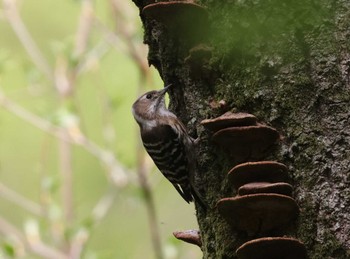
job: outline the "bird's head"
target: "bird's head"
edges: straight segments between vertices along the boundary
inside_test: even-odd
[[[171,85],[169,85],[161,90],[157,91],[150,91],[144,94],[137,99],[134,103],[132,107],[132,112],[135,119],[140,125],[155,123],[158,117],[168,115],[166,114],[170,112],[166,108],[165,104],[165,100],[164,98],[166,93]]]

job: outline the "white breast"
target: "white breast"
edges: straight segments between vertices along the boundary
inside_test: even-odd
[[[132,109],[132,113],[136,121],[145,129],[151,129],[156,126],[157,126],[157,124],[156,120],[151,120],[145,119],[140,116],[136,113],[134,109]]]

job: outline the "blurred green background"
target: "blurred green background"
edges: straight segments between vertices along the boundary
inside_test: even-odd
[[[131,115],[131,105],[140,93],[150,89],[163,87],[157,71],[146,69],[147,48],[142,43],[142,29],[137,9],[130,0],[91,1],[63,0],[2,0],[0,12],[0,220],[0,258],[53,258],[39,253],[35,249],[49,248],[65,255],[76,245],[81,251],[76,252],[76,258],[155,258],[152,243],[146,205],[136,172],[137,164],[145,169],[154,199],[164,258],[200,258],[200,249],[178,241],[172,236],[172,231],[197,228],[193,204],[186,204],[171,185],[163,178],[143,151],[138,159],[138,128]],[[60,139],[59,135],[69,139],[70,144]]]

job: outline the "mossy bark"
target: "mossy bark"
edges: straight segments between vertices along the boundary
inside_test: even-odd
[[[262,121],[278,130],[283,138],[280,146],[265,157],[287,164],[294,189],[294,194],[301,211],[297,221],[291,225],[288,234],[297,238],[305,243],[310,258],[350,258],[350,2],[346,0],[293,1],[275,0],[266,1],[256,0],[231,1],[227,0],[202,0],[197,2],[207,7],[210,26],[207,39],[197,41],[187,39],[188,34],[181,34],[178,27],[176,33],[169,27],[141,15],[145,30],[145,43],[149,45],[149,62],[156,67],[165,83],[171,83],[175,85],[171,93],[171,108],[185,123],[193,137],[199,136],[201,140],[196,154],[199,166],[196,181],[199,191],[203,193],[210,208],[206,212],[197,206],[197,216],[203,240],[203,258],[235,258],[235,249],[250,237],[231,229],[219,215],[215,205],[220,198],[234,196],[234,191],[228,183],[226,174],[236,163],[210,141],[210,134],[199,124],[202,119],[214,117],[228,110],[250,112]],[[134,1],[141,11],[147,1]],[[221,100],[225,100],[225,105],[215,105]]]

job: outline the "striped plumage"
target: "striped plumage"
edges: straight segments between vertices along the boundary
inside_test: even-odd
[[[186,155],[186,151],[181,134],[178,134],[170,125],[159,125],[154,127],[152,131],[148,130],[141,131],[141,137],[146,150],[151,157],[158,168],[163,174],[174,186],[183,198],[188,202],[193,201],[192,197],[189,179],[189,164]]]
[[[164,98],[165,94],[169,86],[159,91],[151,91],[146,93],[136,100],[132,108],[134,117],[140,127],[140,132],[144,147],[158,168],[162,173],[173,185],[186,202],[193,202],[193,196],[197,200],[198,196],[191,184],[190,171],[193,170],[191,158],[193,141],[188,134],[186,129],[179,119],[173,113],[166,109]]]

